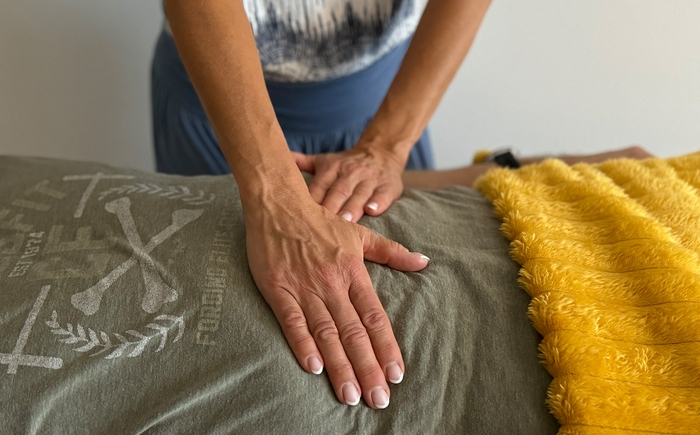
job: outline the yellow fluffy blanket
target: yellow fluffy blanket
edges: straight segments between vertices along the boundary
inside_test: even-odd
[[[596,165],[579,164],[571,167],[555,159],[517,170],[497,169],[489,172],[477,182],[477,188],[493,202],[497,215],[503,220],[502,231],[511,240],[512,256],[521,266],[520,283],[532,298],[528,315],[543,338],[540,347],[543,363],[554,378],[548,391],[548,405],[561,424],[560,434],[700,434],[700,153],[671,159],[615,160]]]

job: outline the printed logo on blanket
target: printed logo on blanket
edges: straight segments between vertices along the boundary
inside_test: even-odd
[[[184,232],[215,226],[211,254],[203,260],[203,264],[228,260],[226,248],[231,246],[231,236],[224,227],[231,222],[202,222],[202,227],[195,228],[210,208],[223,202],[215,194],[179,185],[159,185],[140,181],[134,175],[98,173],[67,175],[52,180],[46,179],[20,191],[0,207],[0,281],[14,288],[21,288],[24,299],[17,304],[26,310],[26,318],[16,334],[3,330],[4,335],[16,337],[15,347],[0,350],[0,364],[8,366],[6,374],[15,375],[20,367],[34,367],[55,370],[63,368],[67,347],[75,357],[111,359],[157,353],[182,339],[186,329],[184,309],[179,302],[183,292],[194,290],[178,279],[178,265],[183,263],[187,245],[179,236]],[[215,345],[214,334],[219,326],[225,274],[215,267],[208,267],[199,306],[192,341],[200,345]],[[45,334],[53,335],[56,345],[56,354],[37,354],[27,351],[34,336],[46,340]],[[159,208],[148,207],[154,200],[159,202]],[[216,218],[227,219],[225,211]]]

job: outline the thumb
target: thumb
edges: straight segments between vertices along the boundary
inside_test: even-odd
[[[360,227],[362,232],[364,255],[366,260],[381,264],[385,264],[394,269],[402,271],[418,271],[423,269],[428,265],[429,259],[427,256],[416,252],[411,252],[401,244],[382,237],[363,227]]]
[[[308,155],[292,151],[292,155],[294,159],[295,163],[301,171],[307,172],[313,174],[315,173],[315,155]]]

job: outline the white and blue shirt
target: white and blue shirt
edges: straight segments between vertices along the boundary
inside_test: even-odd
[[[285,82],[306,82],[321,81],[346,76],[366,68],[413,35],[428,0],[242,0],[253,30],[266,79]],[[166,22],[166,30],[170,29]]]

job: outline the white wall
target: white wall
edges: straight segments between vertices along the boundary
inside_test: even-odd
[[[693,0],[598,0],[538,1],[494,0],[474,45],[434,118],[433,123],[437,164],[442,167],[469,163],[473,149],[513,145],[527,155],[566,153],[590,153],[636,143],[661,156],[670,156],[700,150],[700,2]]]
[[[1,0],[0,7],[0,152],[7,153],[98,161],[144,169],[154,168],[151,145],[149,91],[150,63],[155,40],[161,24],[160,0],[29,0],[25,1]]]
[[[469,163],[474,149],[513,145],[527,154],[596,152],[637,142],[656,154],[667,156],[700,150],[700,2],[693,0],[570,0],[565,2],[537,0],[494,0],[474,46],[432,122],[437,164],[443,168]],[[6,1],[0,7],[0,152],[90,160],[144,169],[152,169],[149,92],[149,62],[161,22],[160,0],[95,1],[91,0],[29,0],[20,2]]]

